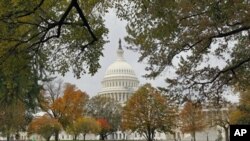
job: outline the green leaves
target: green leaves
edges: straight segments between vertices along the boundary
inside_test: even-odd
[[[3,10],[0,16],[0,25],[2,32],[0,35],[0,45],[6,49],[0,50],[0,58],[3,63],[14,52],[22,53],[27,52],[31,55],[28,60],[37,60],[33,62],[48,73],[53,73],[57,72],[63,75],[71,69],[72,69],[78,79],[83,74],[87,73],[94,74],[100,66],[98,62],[105,42],[104,38],[106,35],[108,30],[104,26],[102,17],[100,16],[107,9],[109,5],[103,2],[90,0],[89,2],[83,3],[74,0],[68,1],[61,1],[59,2],[54,0],[50,1],[46,0],[30,1],[31,2],[25,1],[18,0],[10,2],[2,1],[0,4]],[[94,12],[96,8],[103,8],[97,12]],[[18,7],[16,3],[20,3]]]
[[[201,97],[205,95],[208,96],[212,93],[221,93],[225,87],[235,85],[239,80],[244,79],[240,74],[249,68],[248,62],[250,61],[248,53],[240,57],[228,57],[235,53],[235,49],[245,48],[249,48],[249,43],[246,41],[240,41],[244,38],[248,39],[249,35],[248,30],[250,29],[249,18],[249,3],[243,0],[237,1],[186,1],[182,0],[178,1],[165,1],[157,0],[145,1],[141,0],[135,1],[129,0],[125,2],[120,0],[116,0],[117,16],[128,21],[127,28],[128,35],[125,39],[130,44],[129,48],[137,50],[141,54],[139,61],[145,61],[149,63],[145,69],[149,72],[144,76],[154,78],[166,72],[166,70],[175,68],[175,78],[168,74],[166,79],[173,79],[173,82],[179,82],[176,84],[169,87],[172,92],[180,88],[180,93],[187,95],[189,90],[195,93],[200,93]],[[183,58],[183,60],[178,59]]]

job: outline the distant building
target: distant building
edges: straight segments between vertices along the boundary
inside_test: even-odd
[[[115,62],[110,65],[107,69],[104,77],[101,83],[102,83],[102,91],[97,94],[100,95],[112,98],[121,103],[122,104],[128,100],[128,99],[132,94],[138,87],[139,83],[138,79],[131,65],[126,62],[123,56],[124,51],[123,50],[121,46],[121,41],[119,41],[119,47],[117,51],[117,58]]]
[[[121,45],[121,43],[119,40],[119,46],[117,50],[117,58],[107,69],[102,81],[102,88],[98,95],[109,97],[114,99],[123,105],[124,105],[131,95],[138,89],[139,85],[139,81],[131,65],[127,63],[123,56],[124,52]],[[218,127],[213,127],[201,132],[196,133],[196,141],[215,141],[220,131],[222,131],[222,136],[224,136],[223,130]],[[174,135],[176,140],[177,141],[191,141],[191,135],[182,133],[179,129],[176,129],[175,135],[160,133],[155,133],[155,140],[163,140],[174,141]],[[145,140],[141,134],[128,132],[118,131],[108,136],[108,140]],[[45,140],[41,136],[37,135],[33,135],[28,137],[26,132],[21,132],[20,134],[21,140]],[[208,123],[213,125],[213,120],[210,120],[211,117],[215,116],[216,109],[212,110],[208,108],[205,108],[204,111],[206,114],[206,120],[212,123]],[[59,140],[72,140],[73,136],[70,135],[63,131],[59,135]],[[86,136],[86,140],[97,140],[100,138],[93,134],[89,134]],[[221,112],[226,113],[228,108],[223,108]],[[80,140],[84,138],[80,135],[78,138]],[[0,140],[4,140],[7,138],[0,137]]]

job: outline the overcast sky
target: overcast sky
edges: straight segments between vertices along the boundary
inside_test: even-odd
[[[82,75],[80,79],[76,79],[71,72],[67,73],[64,77],[60,76],[58,78],[62,78],[64,82],[68,82],[72,84],[74,84],[80,89],[83,91],[87,92],[87,94],[91,96],[91,97],[97,95],[97,93],[101,91],[102,85],[101,87],[101,82],[105,74],[105,72],[109,65],[113,63],[116,59],[116,51],[118,47],[118,42],[120,37],[122,40],[122,44],[124,52],[124,57],[127,62],[132,66],[140,82],[140,85],[147,83],[151,83],[152,85],[156,87],[160,86],[162,87],[166,86],[166,84],[164,80],[168,75],[168,77],[174,74],[169,71],[171,70],[168,70],[164,72],[158,77],[154,80],[145,79],[145,78],[141,76],[147,73],[144,69],[145,69],[146,65],[145,63],[138,63],[139,54],[133,51],[127,49],[123,46],[126,46],[126,42],[122,39],[127,35],[125,27],[126,23],[127,22],[121,21],[116,17],[116,16],[114,11],[110,10],[111,11],[107,14],[105,18],[106,20],[105,24],[109,31],[108,37],[109,43],[105,44],[103,52],[104,56],[100,59],[101,68],[98,71],[94,76],[86,75]],[[227,98],[234,102],[237,102],[238,100],[237,96],[233,95],[235,96],[230,95],[232,96],[227,96]],[[210,58],[212,62],[212,64],[217,64],[213,62],[219,62],[217,61],[219,60],[212,57],[212,59]],[[223,62],[220,62],[220,66],[221,64]]]
[[[118,47],[118,42],[120,37],[122,40],[122,46],[127,46],[126,45],[125,41],[123,39],[126,34],[125,24],[126,24],[123,20],[123,22],[118,19],[115,14],[114,11],[110,11],[105,18],[106,20],[105,24],[109,30],[108,39],[110,42],[106,44],[105,43],[103,54],[105,55],[100,60],[101,67],[98,71],[94,76],[86,75],[83,76],[79,79],[74,78],[73,74],[69,72],[64,77],[58,76],[64,80],[64,82],[68,82],[74,84],[80,89],[83,91],[87,92],[90,96],[94,96],[95,95],[99,92],[101,91],[101,82],[105,74],[105,72],[109,65],[113,63],[116,59],[116,51]],[[147,80],[141,76],[146,73],[144,69],[146,65],[147,64],[139,63],[137,61],[139,57],[139,54],[133,51],[129,50],[124,47],[123,47],[124,51],[124,57],[127,62],[133,67],[136,74],[140,82],[140,84],[143,84],[148,82],[152,84],[154,86],[165,86],[164,77],[160,77],[155,80]]]

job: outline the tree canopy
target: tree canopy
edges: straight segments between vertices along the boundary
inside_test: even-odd
[[[216,1],[212,0],[204,1],[191,1],[181,0],[175,1],[153,0],[146,1],[142,0],[135,1],[131,0],[124,1],[120,0],[116,0],[117,13],[119,17],[128,21],[126,28],[128,33],[125,39],[130,44],[129,48],[137,50],[141,55],[138,61],[146,61],[148,64],[146,77],[156,77],[162,74],[164,75],[169,70],[174,70],[175,75],[167,75],[166,81],[169,85],[170,92],[186,94],[190,94],[188,90],[198,91],[200,95],[213,96],[212,93],[219,93],[223,92],[224,88],[231,85],[236,85],[242,87],[249,85],[249,66],[250,62],[249,53],[250,5],[249,1],[242,0],[234,1]]]
[[[56,117],[63,127],[65,130],[67,126],[71,124],[86,113],[84,113],[85,111],[85,106],[88,100],[88,95],[80,90],[74,85],[70,84],[66,84],[64,92],[63,91],[64,95],[63,96],[56,99],[54,103],[52,103],[51,108],[51,109],[57,113],[58,117]]]
[[[250,123],[250,90],[249,88],[244,91],[241,91],[240,94],[240,98],[239,105],[232,110],[232,113],[231,111],[229,118],[230,116],[230,123],[232,124],[236,124],[249,125]]]
[[[103,19],[103,15],[109,6],[109,2],[98,1],[86,1],[84,2],[76,0],[64,0],[60,1],[54,0],[14,0],[10,1],[1,1],[0,6],[1,10],[0,15],[0,26],[1,30],[0,39],[0,68],[4,67],[5,62],[9,59],[13,57],[19,56],[19,54],[27,54],[24,58],[29,61],[40,75],[44,75],[46,73],[55,73],[64,74],[71,69],[78,78],[83,74],[87,73],[94,74],[100,66],[98,62],[99,58],[102,54],[103,45],[106,41],[104,39],[108,31],[104,26]],[[21,66],[16,69],[20,69],[28,64],[19,63]]]
[[[201,131],[205,129],[207,125],[206,121],[203,119],[205,119],[205,115],[203,111],[202,110],[202,105],[199,103],[194,102],[190,100],[186,102],[183,108],[180,113],[180,119],[181,123],[180,128],[183,133],[190,133],[193,138],[194,141],[196,141],[196,132]]]
[[[155,88],[154,88],[149,84],[145,84],[136,91],[127,102],[123,110],[122,115],[122,128],[129,131],[136,132],[143,135],[147,141],[153,141],[156,133],[156,131],[166,133],[172,133],[175,127],[175,119],[176,113],[175,108],[170,105],[165,97],[161,95],[160,91]]]
[[[100,67],[99,58],[102,54],[103,46],[107,41],[104,39],[108,31],[104,24],[103,15],[110,6],[110,2],[106,1],[96,0],[83,1],[75,0],[15,0],[5,1],[0,1],[0,27],[1,31],[0,36],[0,106],[5,106],[20,101],[26,104],[26,108],[35,108],[38,96],[41,89],[40,82],[43,81],[49,81],[49,76],[56,73],[63,75],[71,69],[77,78],[84,74],[88,73],[93,75]]]
[[[28,127],[28,133],[29,135],[34,134],[35,134],[35,133],[40,135],[47,141],[49,141],[51,137],[56,131],[58,132],[62,129],[61,124],[57,121],[59,120],[49,117],[51,116],[45,115],[44,116],[38,117],[33,119],[29,126]]]
[[[101,140],[105,140],[109,134],[110,134],[118,130],[119,130],[121,121],[121,112],[122,108],[120,104],[118,102],[111,98],[102,96],[96,96],[92,98],[91,98],[87,104],[87,107],[86,107],[88,115],[94,118],[96,118],[100,125],[101,129],[99,133],[100,137]]]

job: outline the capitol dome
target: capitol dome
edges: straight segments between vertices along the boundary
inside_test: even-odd
[[[123,57],[123,54],[124,52],[121,46],[121,41],[119,41],[119,47],[117,51],[117,58],[115,62],[110,65],[107,69],[104,77],[102,81],[102,89],[99,95],[110,97],[120,102],[120,103],[124,103],[129,97],[137,88],[139,84],[138,78],[137,78],[135,73],[131,65],[127,63]]]

